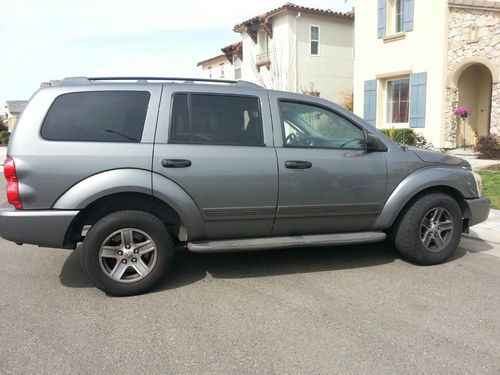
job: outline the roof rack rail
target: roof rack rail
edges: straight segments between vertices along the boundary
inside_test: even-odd
[[[207,83],[217,83],[243,85],[249,86],[262,87],[252,82],[241,80],[230,80],[216,79],[196,78],[174,77],[124,77],[68,77],[63,79],[59,84],[63,86],[68,85],[91,84],[98,81],[134,81],[140,83],[146,83],[150,81],[172,81],[196,83],[196,82]]]

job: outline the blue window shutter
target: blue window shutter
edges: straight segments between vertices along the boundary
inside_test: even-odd
[[[378,38],[382,38],[385,37],[386,33],[386,0],[378,0]]]
[[[373,126],[376,126],[376,108],[377,80],[366,80],[364,87],[364,120]]]
[[[403,2],[403,29],[405,32],[414,30],[413,29],[414,21],[414,0],[402,0]]]
[[[410,85],[410,116],[409,123],[410,127],[415,128],[421,128],[425,127],[426,103],[426,99],[427,73],[422,73],[411,74]]]

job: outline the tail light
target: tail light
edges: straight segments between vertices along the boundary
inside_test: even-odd
[[[14,160],[10,157],[7,157],[4,163],[4,173],[7,183],[6,189],[7,197],[9,204],[13,205],[17,209],[23,209],[19,194],[19,189],[18,182]]]

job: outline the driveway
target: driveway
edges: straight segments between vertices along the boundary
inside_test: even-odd
[[[91,286],[82,272],[78,252],[16,245],[0,239],[0,374],[7,374],[190,374],[263,373],[326,374],[339,373],[368,374],[435,373],[500,374],[500,246],[465,238],[454,258],[445,264],[431,267],[420,267],[401,261],[391,243],[331,248],[309,248],[280,251],[215,255],[180,253],[172,271],[157,289],[147,295],[125,298],[110,297]]]

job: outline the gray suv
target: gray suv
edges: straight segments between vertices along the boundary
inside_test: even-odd
[[[40,89],[31,99],[12,135],[4,168],[10,207],[0,210],[0,235],[7,240],[48,247],[73,249],[82,242],[82,264],[90,280],[100,289],[114,295],[131,295],[148,291],[168,271],[176,247],[183,246],[194,252],[222,252],[294,247],[357,244],[381,241],[390,236],[403,257],[415,263],[429,265],[445,261],[456,249],[462,233],[488,217],[490,201],[481,197],[481,181],[466,161],[440,153],[403,146],[395,143],[360,118],[328,100],[286,92],[268,90],[248,82],[166,78],[66,78],[58,86]]]

